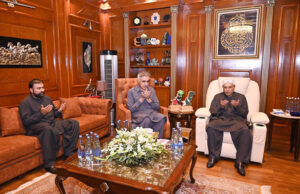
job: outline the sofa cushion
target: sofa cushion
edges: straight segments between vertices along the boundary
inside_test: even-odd
[[[0,108],[0,120],[1,132],[2,136],[16,135],[19,134],[25,134],[25,129],[20,118],[19,112],[19,108],[2,108],[4,107]]]
[[[61,103],[60,100],[56,100],[54,101],[53,102],[54,106],[58,109],[59,109]]]
[[[63,112],[63,119],[71,118],[76,117],[80,117],[82,113],[81,110],[79,103],[78,98],[74,97],[76,98],[60,98],[61,103],[66,103],[66,106]]]
[[[27,136],[23,135],[14,135],[16,136],[0,137],[0,164],[10,161],[36,151],[34,137]]]
[[[104,125],[106,124],[107,117],[104,115],[96,115],[86,114],[82,114],[81,117],[76,117],[71,119],[73,119],[79,121],[80,129],[80,134],[85,133],[83,132],[88,131]]]

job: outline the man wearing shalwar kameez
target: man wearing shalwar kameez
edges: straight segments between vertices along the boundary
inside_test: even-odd
[[[140,127],[153,129],[153,131],[159,132],[158,138],[163,138],[163,133],[164,127],[166,120],[166,116],[158,112],[160,108],[160,105],[154,89],[151,87],[149,87],[150,77],[150,73],[143,71],[138,74],[138,86],[131,88],[128,92],[128,107],[131,112],[133,126],[134,128],[138,126]]]
[[[76,146],[79,134],[79,125],[78,121],[72,120],[55,120],[62,117],[62,112],[65,107],[65,103],[62,104],[59,109],[55,107],[50,97],[44,95],[44,85],[42,81],[38,79],[34,79],[29,82],[30,95],[25,98],[21,103],[19,107],[19,113],[26,130],[26,135],[33,136],[37,136],[42,147],[43,158],[45,170],[56,174],[56,170],[54,166],[57,153],[58,153],[60,145],[60,134],[62,134],[63,140],[63,144],[64,158],[66,158],[73,154],[76,150]]]
[[[234,80],[229,79],[223,81],[223,92],[215,95],[210,107],[211,118],[206,130],[207,131],[208,139],[209,160],[207,164],[207,168],[213,167],[215,163],[219,160],[221,152],[222,146],[223,136],[223,132],[230,132],[232,140],[237,151],[236,155],[236,159],[235,166],[239,174],[245,176],[244,164],[248,164],[250,159],[252,143],[252,136],[247,123],[248,105],[245,96],[241,94],[234,92],[235,87]]]

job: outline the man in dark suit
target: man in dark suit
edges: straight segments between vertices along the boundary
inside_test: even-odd
[[[252,141],[252,136],[247,123],[248,106],[247,101],[244,95],[234,92],[235,86],[234,80],[229,79],[223,81],[223,92],[216,94],[210,106],[211,118],[207,128],[209,157],[209,160],[207,164],[207,168],[213,167],[215,163],[219,160],[221,152],[222,147],[223,135],[224,131],[226,132],[230,132],[232,140],[237,151],[236,155],[236,159],[235,166],[237,170],[240,175],[245,176],[244,164],[249,163],[251,153]]]
[[[42,81],[38,79],[34,79],[29,82],[29,87],[30,93],[21,103],[19,107],[19,113],[26,130],[26,135],[33,136],[37,136],[42,147],[44,166],[46,171],[48,171],[52,173],[56,173],[56,170],[54,166],[57,153],[58,153],[60,145],[60,134],[63,138],[64,159],[76,152],[76,146],[79,135],[79,125],[78,121],[74,120],[57,120],[56,118],[62,118],[62,112],[65,107],[65,103],[61,104],[60,108],[58,109],[55,107],[50,97],[44,95],[45,90],[44,85]]]

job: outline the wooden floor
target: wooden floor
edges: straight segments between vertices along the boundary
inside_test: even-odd
[[[265,153],[264,158],[264,162],[262,165],[253,163],[249,164],[246,168],[246,176],[244,177],[240,176],[236,171],[234,167],[234,161],[229,159],[222,159],[211,169],[206,169],[206,163],[208,158],[201,153],[198,154],[197,162],[193,173],[202,173],[215,176],[261,185],[272,185],[272,193],[278,194],[299,193],[300,191],[300,162],[294,162],[293,158],[293,154],[289,152],[289,146],[288,141],[282,141],[274,139],[272,143],[272,154]],[[36,177],[40,176],[45,173],[44,169],[41,167],[29,172],[22,176],[16,178],[4,184],[0,185],[0,193],[4,193],[8,191],[16,189],[17,187],[26,182],[31,180]]]

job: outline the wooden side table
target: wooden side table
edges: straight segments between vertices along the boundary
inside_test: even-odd
[[[286,119],[291,120],[292,124],[291,134],[290,139],[290,152],[294,151],[293,150],[294,144],[295,141],[294,159],[296,161],[298,161],[299,150],[300,140],[300,117],[290,116],[282,114],[276,114],[273,112],[271,112],[270,115],[270,124],[268,136],[268,151],[270,154],[271,150],[271,144],[272,138],[273,124],[274,120],[276,117]]]
[[[194,134],[194,130],[192,126],[192,118],[195,112],[196,111],[182,112],[178,111],[174,111],[168,110],[168,112],[171,128],[171,132],[173,127],[174,129],[176,126],[176,122],[180,122],[182,127],[190,128],[193,130],[190,133],[189,137],[191,138],[191,135]]]

